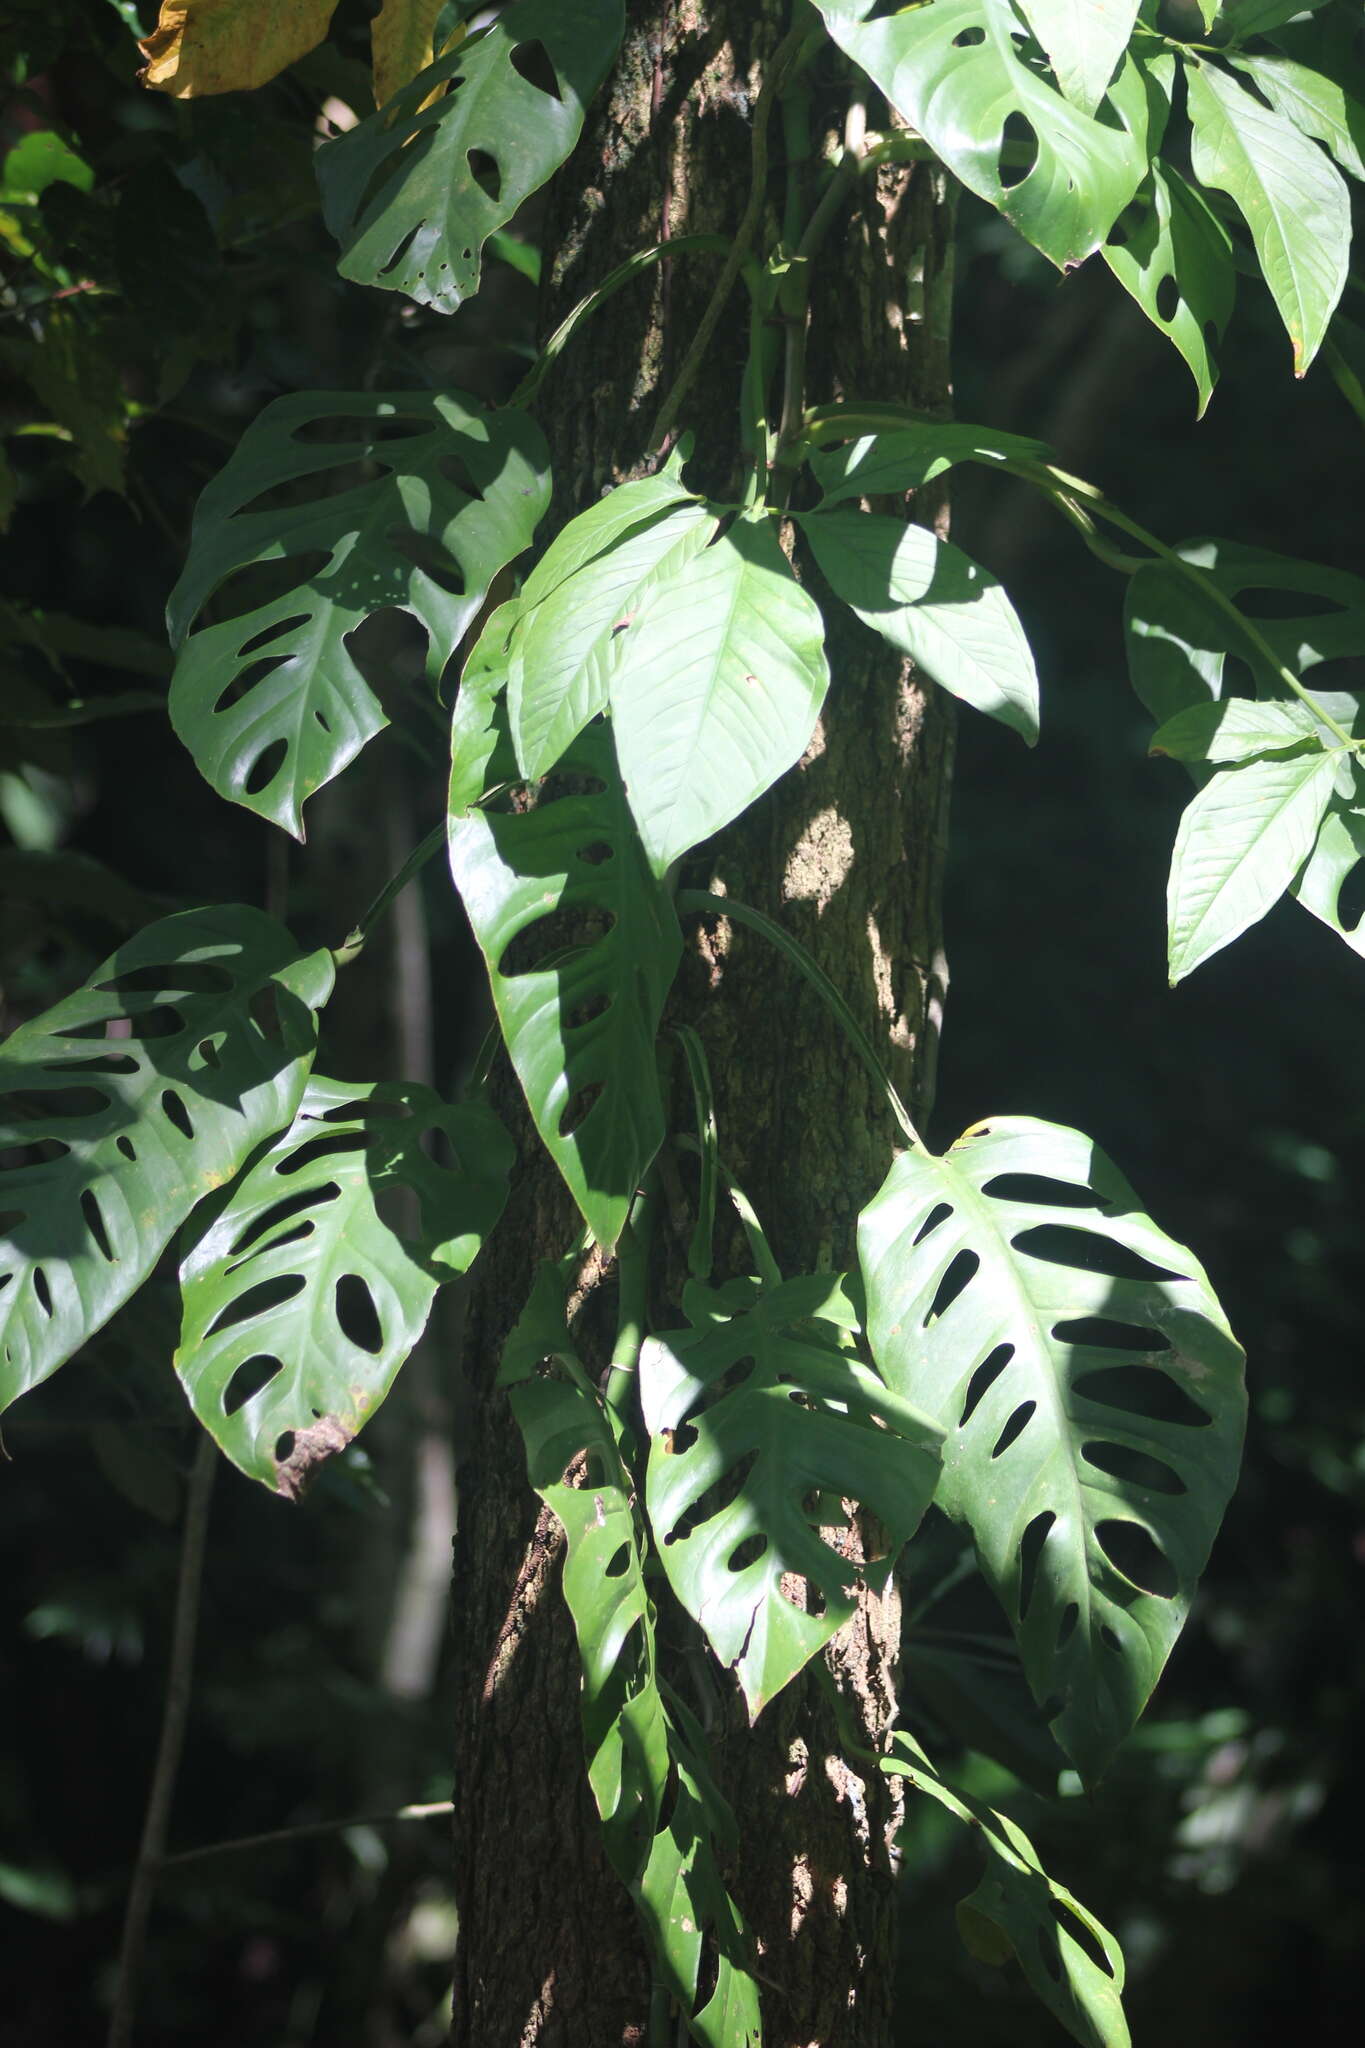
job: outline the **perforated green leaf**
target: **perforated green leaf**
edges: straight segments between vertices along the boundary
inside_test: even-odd
[[[598,722],[579,735],[558,764],[571,790],[525,812],[495,815],[479,811],[450,818],[450,856],[453,876],[486,959],[500,1027],[538,1129],[599,1243],[614,1246],[636,1186],[662,1140],[664,1125],[654,1046],[662,1006],[681,954],[681,939],[669,896],[648,872],[626,803],[608,726]],[[511,953],[521,934],[533,935]]]
[[[483,244],[566,159],[581,130],[585,106],[613,59],[623,27],[623,0],[517,0],[493,22],[435,60],[375,114],[318,152],[324,218],[343,249],[338,267],[345,278],[396,290],[441,312],[452,312],[479,288]]]
[[[1321,824],[1313,851],[1291,890],[1297,900],[1344,940],[1352,950],[1365,956],[1365,918],[1357,914],[1356,923],[1347,925],[1340,908],[1344,887],[1365,857],[1365,804],[1335,799]]]
[[[691,1282],[683,1297],[693,1327],[647,1338],[639,1361],[641,1402],[652,1441],[645,1488],[649,1514],[669,1582],[725,1664],[734,1668],[753,1719],[855,1612],[858,1579],[877,1580],[919,1523],[935,1487],[939,1429],[886,1387],[853,1355],[850,1335],[857,1318],[837,1279],[809,1275],[768,1290],[744,1280],[717,1291]],[[881,1568],[855,1562],[836,1545],[847,1527],[844,1500],[855,1500],[883,1526],[889,1561]],[[789,1575],[805,1580],[820,1598],[796,1606]]]
[[[907,654],[946,690],[1016,730],[1032,745],[1038,736],[1038,678],[1026,636],[1009,598],[997,580],[958,549],[925,528],[885,516],[848,510],[804,516],[800,523],[836,596],[899,652]]]
[[[540,431],[520,412],[487,413],[458,394],[302,395],[276,401],[259,416],[198,504],[187,566],[170,600],[168,618],[179,653],[169,699],[172,722],[212,787],[302,838],[301,804],[335,776],[388,720],[353,658],[348,638],[368,616],[388,606],[407,610],[427,629],[427,672],[436,678],[481,608],[494,575],[526,546],[549,498],[548,460]],[[283,594],[257,604],[248,585],[239,615],[190,630],[223,584],[241,571],[297,557],[297,574]],[[271,494],[296,484],[312,490],[305,502],[268,503]]]
[[[1042,442],[960,422],[925,422],[891,425],[884,431],[867,433],[841,446],[817,449],[810,458],[811,468],[824,494],[821,511],[851,499],[902,493],[916,489],[964,460],[991,464],[1006,460],[1047,461],[1050,452]],[[828,426],[837,424],[832,415]]]
[[[1351,238],[1350,200],[1344,180],[1329,158],[1284,115],[1265,106],[1224,71],[1210,64],[1185,62],[1194,174],[1201,183],[1227,193],[1246,221],[1261,268],[1292,343],[1296,375],[1303,375],[1317,352],[1346,280]]]
[[[1235,304],[1236,274],[1230,234],[1202,197],[1168,163],[1154,161],[1148,181],[1134,205],[1142,209],[1136,219],[1122,218],[1101,251],[1113,274],[1185,359],[1194,377],[1199,395],[1199,416],[1205,411],[1218,373],[1211,346],[1221,339]]]
[[[1139,185],[1159,136],[1149,134],[1149,112],[1143,78],[1127,59],[1106,98],[1116,124],[1092,118],[1061,95],[1047,77],[1022,57],[1016,44],[1021,22],[1007,0],[943,0],[866,21],[873,0],[816,0],[833,36],[967,187],[1001,211],[1014,227],[1061,268],[1078,263],[1098,246]],[[1006,125],[1026,121],[1037,157],[1025,168],[1007,161]]]
[[[172,1235],[199,1200],[231,1178],[251,1149],[290,1120],[301,1095],[316,1045],[316,1010],[330,991],[333,973],[329,952],[304,956],[280,924],[247,906],[225,906],[166,917],[131,939],[94,971],[87,985],[14,1033],[0,1049],[0,1080],[5,1120],[0,1132],[0,1408],[45,1378],[74,1353],[146,1279]]]
[[[1315,745],[1307,751],[1263,757],[1217,771],[1182,813],[1168,883],[1169,973],[1172,986],[1265,915],[1294,880],[1310,852],[1336,787],[1338,756]]]
[[[1064,95],[1087,114],[1095,112],[1128,44],[1141,0],[1019,0],[1020,9],[1046,54]]]
[[[976,1890],[957,1907],[958,1928],[965,1946],[976,1959],[997,1967],[1014,1957],[1039,2000],[1084,2048],[1129,2048],[1130,2037],[1121,2003],[1125,1974],[1122,1952],[1116,1939],[1068,1890],[1049,1876],[1027,1836],[1013,1820],[948,1784],[908,1732],[897,1730],[882,1768],[933,1799],[970,1829],[985,1858],[985,1872]]]
[[[889,1384],[947,1431],[937,1504],[970,1527],[982,1569],[1012,1622],[1034,1696],[1055,1710],[1054,1733],[1088,1779],[1096,1776],[1138,1717],[1179,1631],[1235,1478],[1244,1418],[1242,1356],[1198,1262],[1150,1221],[1113,1165],[1081,1133],[1021,1117],[978,1124],[942,1157],[903,1155],[860,1220],[858,1235],[873,1352]]]
[[[820,609],[792,574],[770,518],[742,518],[707,548],[653,579],[633,618],[618,630],[609,681],[618,755],[631,807],[653,871],[661,876],[675,859],[737,817],[800,757],[814,729],[829,682]]]
[[[296,1496],[318,1465],[352,1440],[379,1405],[424,1328],[439,1282],[468,1268],[503,1209],[512,1145],[492,1112],[478,1106],[451,1107],[425,1087],[409,1084],[345,1084],[313,1075],[292,1124],[253,1160],[194,1236],[181,1266],[183,1324],[175,1365],[193,1410],[239,1469],[289,1498]]]
[[[1365,182],[1365,103],[1337,80],[1285,56],[1259,54],[1234,58],[1238,70],[1249,77],[1271,105],[1303,134],[1325,144],[1344,172]]]

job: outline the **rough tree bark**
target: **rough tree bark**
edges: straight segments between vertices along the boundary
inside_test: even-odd
[[[539,1257],[560,1256],[579,1228],[551,1166],[527,1165],[473,1291],[464,1356],[480,1402],[475,1439],[462,1470],[454,1611],[459,1653],[455,1733],[456,1875],[460,1921],[452,2040],[460,2048],[606,2048],[647,2039],[648,1975],[629,1902],[603,1859],[582,1760],[576,1651],[560,1594],[557,1524],[537,1512],[506,1398],[491,1391],[499,1355]],[[691,864],[686,881],[740,895],[787,922],[842,988],[909,1098],[926,1101],[943,981],[938,899],[953,737],[950,707],[847,616],[831,630],[833,684],[826,716],[801,765],[744,821]],[[826,1700],[811,1682],[791,1687],[748,1732],[738,1700],[728,1699],[714,1746],[718,1774],[737,1812],[744,1860],[726,1875],[762,1949],[765,2041],[776,2048],[884,2048],[890,2037],[894,1806],[888,1781],[844,1764]],[[681,232],[733,232],[749,189],[751,107],[789,12],[782,0],[636,0],[620,60],[549,203],[545,329],[628,252]],[[723,925],[693,932],[669,1016],[700,1028],[715,1078],[722,1153],[757,1206],[787,1273],[848,1264],[854,1218],[889,1166],[893,1140],[884,1111],[814,997],[760,940]],[[948,205],[936,170],[884,170],[828,241],[812,298],[808,397],[874,395],[939,410],[947,403]],[[679,257],[614,301],[558,366],[537,407],[554,452],[558,522],[640,467],[650,423],[715,282],[715,265]],[[896,1713],[900,1615],[896,1596],[867,1598],[829,1659],[864,1738],[875,1746]],[[744,308],[737,289],[682,418],[698,435],[697,474],[718,491],[731,486]],[[814,148],[843,130],[851,79],[831,52],[811,79]],[[801,124],[773,123],[768,229],[775,237]],[[656,1328],[680,1322],[667,1226],[651,1294]],[[738,1246],[724,1246],[732,1271],[747,1270]],[[679,1095],[676,1126],[688,1129],[691,1105]],[[819,593],[813,566],[798,557],[798,572]],[[611,1273],[596,1282],[610,1310]]]

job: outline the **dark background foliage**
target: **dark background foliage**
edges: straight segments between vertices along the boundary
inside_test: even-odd
[[[982,1725],[960,1631],[995,1629],[990,1612],[951,1587],[957,1540],[940,1521],[916,1548],[911,1595],[926,1656],[912,1696],[925,1726],[961,1745],[959,1773],[1021,1817],[1056,1872],[1121,1935],[1135,2039],[1212,2047],[1336,2033],[1350,2004],[1365,1917],[1357,1883],[1365,1425],[1357,1238],[1365,1139],[1355,1065],[1365,968],[1292,903],[1170,993],[1164,981],[1164,871],[1186,785],[1179,767],[1146,760],[1150,724],[1124,681],[1120,585],[1018,489],[974,472],[956,494],[954,533],[1005,581],[1029,628],[1044,683],[1044,738],[1035,754],[988,720],[962,718],[947,912],[952,983],[933,1137],[1003,1108],[1081,1125],[1121,1162],[1158,1220],[1198,1249],[1250,1354],[1252,1417],[1245,1473],[1194,1616],[1150,1713],[1099,1793],[1049,1802],[1059,1763],[1006,1682]],[[125,7],[16,4],[0,39],[7,80],[0,149],[55,129],[94,170],[92,190],[51,184],[36,210],[0,202],[0,418],[18,499],[0,554],[0,961],[7,1028],[69,989],[121,936],[164,907],[215,899],[270,902],[310,941],[335,943],[441,802],[441,749],[407,629],[390,614],[367,630],[366,662],[395,724],[314,810],[304,851],[209,794],[155,707],[59,729],[21,723],[66,700],[165,690],[162,614],[198,493],[258,407],[283,391],[418,383],[504,390],[529,342],[535,290],[522,269],[494,261],[481,299],[447,322],[343,287],[315,213],[310,155],[319,105],[358,86],[367,7],[342,6],[333,44],[258,95],[175,104],[140,91]],[[0,1579],[0,2044],[14,2048],[97,2039],[160,1710],[189,1428],[169,1367],[176,1313],[167,1272],[66,1370],[7,1417],[0,1493],[7,1565]],[[172,1838],[183,1846],[448,1796],[440,1675],[418,1695],[380,1674],[394,1588],[424,1537],[420,1451],[433,1414],[458,1405],[456,1317],[358,1446],[294,1509],[223,1468],[216,1486],[193,1719]],[[1097,264],[1062,282],[984,209],[963,205],[954,348],[959,414],[1052,440],[1061,459],[1170,539],[1208,532],[1353,567],[1356,424],[1324,369],[1297,386],[1265,295],[1245,286],[1210,416],[1196,427],[1188,375]],[[453,1929],[440,1821],[357,1828],[190,1864],[162,1884],[145,1999],[144,2042],[437,2043]],[[449,891],[438,870],[329,1014],[333,1071],[378,1076],[429,1035],[437,1085],[452,1091],[480,1033],[482,994]],[[1014,1976],[971,1963],[953,1938],[952,1903],[975,1883],[971,1845],[913,1813],[904,1855],[903,2041],[1035,2044],[1059,2037]],[[410,971],[425,928],[433,947],[430,989]]]

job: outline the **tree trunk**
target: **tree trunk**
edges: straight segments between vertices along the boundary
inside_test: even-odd
[[[647,2039],[649,1974],[628,1898],[604,1861],[582,1759],[577,1652],[560,1593],[558,1524],[535,1509],[518,1434],[493,1375],[537,1258],[561,1256],[580,1228],[552,1166],[535,1156],[524,1116],[525,1166],[473,1290],[465,1349],[479,1410],[462,1477],[456,1560],[456,1878],[460,1920],[452,2041],[460,2048],[609,2048]],[[953,725],[947,701],[890,658],[879,640],[830,606],[830,703],[802,764],[744,820],[690,863],[686,881],[740,896],[782,920],[823,963],[883,1053],[903,1093],[926,1104],[943,982],[938,914]],[[845,1763],[826,1699],[812,1681],[793,1685],[750,1730],[726,1680],[727,1703],[713,1735],[714,1768],[737,1814],[743,1858],[726,1878],[759,1943],[767,2048],[884,2048],[891,2038],[894,1782]],[[550,201],[545,233],[548,327],[629,252],[686,232],[734,233],[749,191],[752,106],[788,11],[773,0],[639,0],[616,68]],[[785,1273],[844,1267],[853,1259],[853,1222],[891,1163],[893,1133],[878,1097],[814,995],[759,938],[716,924],[695,930],[668,1016],[700,1030],[714,1075],[722,1155],[759,1210]],[[884,169],[827,240],[813,291],[807,397],[865,396],[945,409],[948,216],[939,172]],[[655,410],[695,331],[717,274],[714,261],[683,256],[661,266],[598,314],[555,369],[538,406],[555,457],[557,523],[639,468]],[[863,1741],[876,1748],[896,1715],[900,1609],[894,1592],[867,1598],[828,1656]],[[744,308],[738,287],[679,422],[699,434],[693,475],[721,494],[733,490]],[[843,130],[851,79],[831,50],[811,77],[808,112],[817,153]],[[777,240],[788,180],[802,181],[803,119],[773,119],[767,238]],[[651,1288],[655,1328],[677,1324],[678,1250],[664,1226]],[[746,1270],[741,1246],[720,1236],[721,1274]],[[691,1104],[679,1093],[674,1127],[689,1128]],[[798,574],[822,595],[813,567],[797,555]]]

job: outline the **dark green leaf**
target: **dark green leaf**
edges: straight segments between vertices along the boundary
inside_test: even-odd
[[[954,422],[924,422],[895,426],[881,432],[864,435],[837,448],[817,449],[810,458],[811,468],[824,493],[821,510],[850,499],[903,493],[916,489],[960,462],[971,460],[987,464],[1006,460],[1047,461],[1049,452],[1043,443],[1018,436]]]

